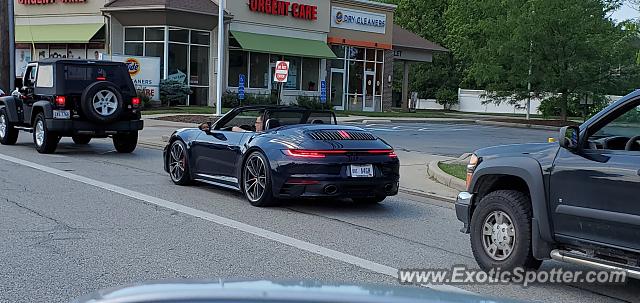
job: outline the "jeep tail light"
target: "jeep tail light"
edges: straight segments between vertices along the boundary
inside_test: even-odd
[[[135,107],[139,107],[141,103],[141,99],[138,97],[133,97],[131,101],[132,101],[132,106]]]
[[[55,104],[60,107],[64,107],[66,104],[66,97],[64,96],[57,96],[55,99]]]
[[[466,185],[468,191],[471,191],[471,188],[470,188],[473,176],[473,174],[478,164],[480,163],[481,159],[474,154],[474,155],[471,156],[469,163],[467,166],[467,170]]]
[[[96,78],[96,80],[101,81],[105,81],[108,79],[106,77],[100,76]]]

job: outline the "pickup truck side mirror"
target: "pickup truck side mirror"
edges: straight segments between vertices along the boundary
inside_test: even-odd
[[[580,131],[579,127],[575,126],[569,126],[561,128],[559,136],[558,141],[561,147],[571,151],[575,151],[578,149],[580,140],[579,135],[580,137]]]

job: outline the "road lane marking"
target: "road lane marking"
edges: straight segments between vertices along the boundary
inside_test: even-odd
[[[247,233],[305,251],[349,264],[377,273],[389,276],[397,279],[399,271],[398,269],[318,245],[247,224],[200,210],[131,190],[118,186],[57,169],[2,154],[0,154],[0,159],[5,161],[24,166],[71,180],[109,191],[151,204],[172,210]],[[460,288],[448,285],[422,285],[435,290],[472,294],[473,293]]]

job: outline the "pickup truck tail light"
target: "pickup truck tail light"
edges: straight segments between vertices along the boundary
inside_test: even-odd
[[[55,99],[55,104],[59,107],[64,107],[66,104],[66,97],[64,96],[56,96]]]
[[[138,97],[133,97],[131,101],[132,101],[132,106],[137,108],[138,107],[140,106],[141,102],[140,98]]]
[[[467,170],[466,185],[468,191],[471,192],[471,188],[470,188],[473,176],[473,174],[478,164],[480,163],[481,159],[474,154],[474,155],[471,156],[469,163],[467,166]]]

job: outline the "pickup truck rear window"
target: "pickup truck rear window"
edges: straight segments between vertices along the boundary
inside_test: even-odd
[[[130,88],[128,84],[131,80],[127,72],[119,66],[76,65],[66,65],[64,70],[65,86],[65,90],[72,93],[81,93],[86,87],[95,82],[100,81],[108,81],[113,83],[120,88],[120,91],[129,92]]]

